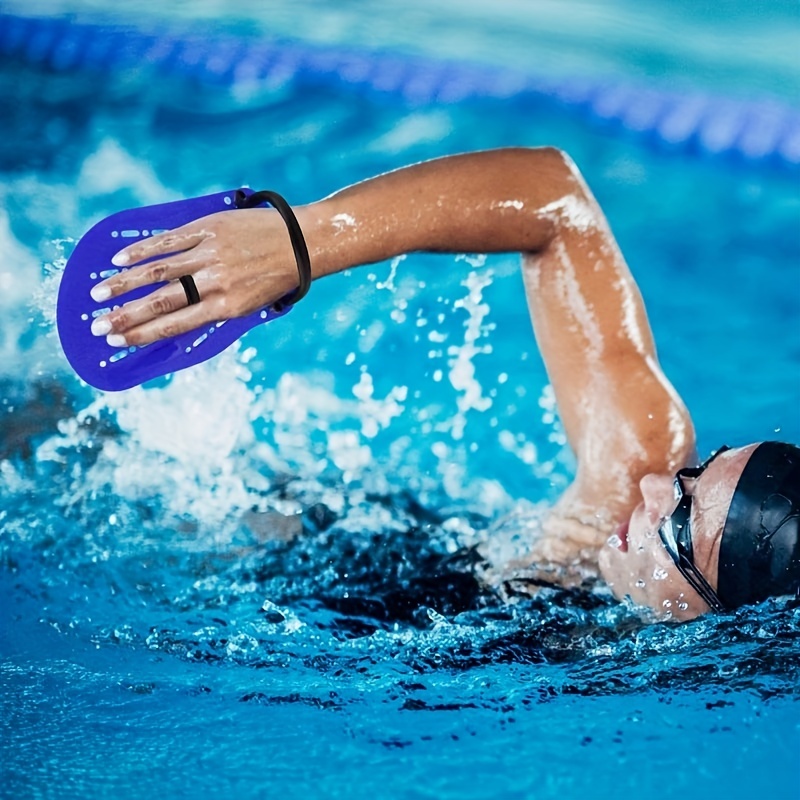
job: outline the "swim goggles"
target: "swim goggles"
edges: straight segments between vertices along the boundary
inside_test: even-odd
[[[693,495],[688,494],[683,484],[684,480],[696,480],[719,454],[731,449],[727,446],[722,446],[698,467],[679,469],[674,479],[674,489],[677,505],[673,513],[662,522],[658,530],[659,537],[668,554],[681,574],[711,609],[721,611],[726,608],[705,577],[694,564],[692,543],[691,514]]]

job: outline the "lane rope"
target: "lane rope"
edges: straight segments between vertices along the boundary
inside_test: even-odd
[[[501,100],[529,104],[546,100],[568,109],[594,123],[631,134],[658,147],[714,156],[726,156],[793,169],[800,167],[800,109],[774,99],[751,100],[720,96],[698,91],[675,91],[607,78],[551,78],[503,68],[476,65],[286,41],[170,33],[154,34],[128,26],[88,24],[61,19],[22,17],[0,13],[0,56],[58,72],[89,70],[104,72],[140,70],[166,75],[179,75],[229,88],[252,86],[278,87],[288,84],[324,86],[334,90],[394,96],[411,105],[453,104],[478,100]]]

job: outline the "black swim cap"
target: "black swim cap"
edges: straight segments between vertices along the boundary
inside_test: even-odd
[[[718,573],[718,597],[727,609],[759,602],[768,597],[791,594],[800,590],[800,448],[791,444],[776,442],[764,442],[757,447],[749,459],[737,483],[723,531],[720,550]]]

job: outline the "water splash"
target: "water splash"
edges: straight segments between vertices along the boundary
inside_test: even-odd
[[[358,383],[353,388],[353,393],[361,402],[359,414],[362,420],[361,432],[363,436],[370,439],[375,437],[381,429],[386,429],[393,419],[401,415],[404,410],[403,402],[408,398],[408,386],[394,386],[384,400],[377,400],[374,396],[374,388],[371,376],[364,366]]]
[[[490,269],[480,273],[477,269],[468,275],[461,285],[468,289],[468,294],[454,303],[454,309],[464,309],[468,315],[465,325],[464,341],[462,345],[452,345],[447,348],[449,370],[448,377],[453,388],[460,393],[457,399],[457,414],[453,417],[451,435],[457,441],[463,439],[467,420],[467,413],[471,410],[482,412],[488,410],[492,404],[491,399],[483,395],[482,386],[476,378],[474,360],[475,356],[481,354],[490,354],[492,350],[491,344],[477,345],[478,340],[487,333],[484,321],[490,310],[489,305],[483,302],[483,290],[492,283],[493,273]],[[472,266],[477,267],[485,263],[485,255],[479,259],[473,258]]]
[[[25,374],[29,372],[32,361],[37,361],[45,355],[45,347],[29,335],[34,312],[31,306],[33,299],[40,290],[40,269],[35,257],[23,246],[13,233],[9,213],[0,207],[0,251],[3,255],[0,265],[0,375],[7,376]]]

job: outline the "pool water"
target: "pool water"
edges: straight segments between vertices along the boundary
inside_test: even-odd
[[[664,369],[690,405],[702,451],[771,437],[800,442],[800,195],[797,172],[656,149],[555,107],[481,101],[438,107],[287,84],[247,96],[173,76],[156,82],[136,74],[55,73],[0,60],[0,253],[0,791],[6,797],[177,796],[384,797],[747,796],[767,785],[775,798],[798,797],[800,610],[784,600],[680,625],[648,624],[602,589],[505,600],[480,578],[485,560],[498,564],[523,551],[542,513],[569,481],[573,468],[523,302],[518,255],[412,256],[324,280],[286,318],[253,331],[236,347],[204,365],[130,393],[101,394],[79,383],[62,357],[52,325],[58,276],[76,238],[99,218],[123,208],[246,185],[280,191],[293,203],[309,202],[353,181],[421,159],[462,151],[511,145],[557,145],[572,154],[601,202],[644,293]],[[791,8],[776,3],[772,17],[754,18],[744,3],[718,31],[722,41],[745,28],[754,45],[745,53],[703,47],[703,33],[717,26],[708,7],[685,3],[687,36],[677,45],[640,12],[616,42],[643,42],[640,49],[601,47],[583,27],[569,39],[570,13],[545,3],[547,25],[538,26],[527,5],[508,1],[488,27],[478,6],[466,3],[455,30],[436,37],[448,10],[407,3],[407,25],[391,25],[395,6],[274,4],[275,33],[362,45],[371,12],[375,45],[485,61],[524,58],[523,33],[549,42],[543,64],[557,69],[552,34],[565,42],[565,68],[659,74],[727,92],[745,72],[744,88],[790,98],[797,75],[781,48]],[[256,4],[238,4],[235,17],[206,1],[190,7],[232,31],[270,32],[270,20]],[[627,4],[575,4],[608,32],[632,10]],[[53,4],[49,13],[110,14],[102,3]],[[189,4],[176,4],[169,22],[188,25]],[[325,13],[326,25],[289,25]]]

